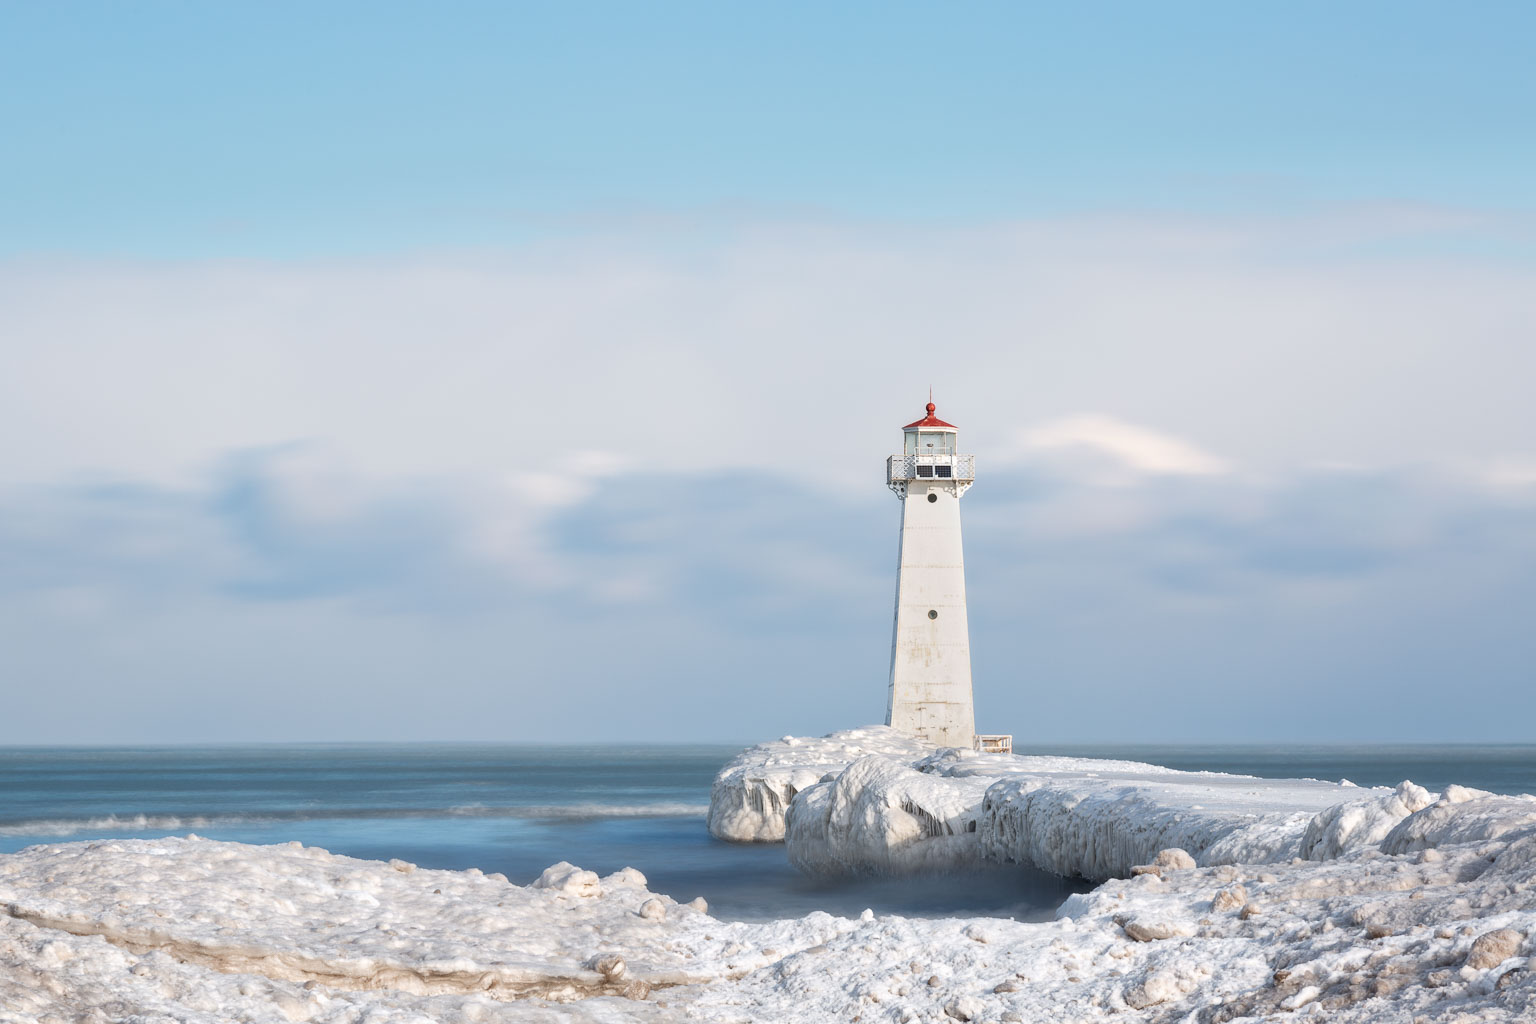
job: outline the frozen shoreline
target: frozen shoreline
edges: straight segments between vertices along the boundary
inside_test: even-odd
[[[1070,897],[1052,922],[1028,923],[985,917],[928,920],[876,915],[720,922],[703,905],[652,892],[639,870],[600,877],[562,863],[525,888],[496,875],[346,858],[296,844],[253,846],[188,838],[62,843],[0,857],[0,1024],[78,1019],[89,1010],[104,1019],[399,1024],[564,1021],[1119,1021],[1329,1020],[1359,1024],[1536,1019],[1536,796],[1497,796],[1453,786],[1437,797],[1406,783],[1393,792],[1317,783],[1253,786],[1257,780],[1118,762],[897,753],[871,756],[878,730],[774,747],[768,777],[791,785],[787,854],[831,858],[824,870],[893,870],[1038,857],[1057,849],[1062,867],[1117,868],[1095,891]],[[740,757],[725,786],[729,810],[710,821],[771,834],[747,795],[764,775]],[[1161,848],[1120,872],[1124,859],[1181,836],[1195,848]],[[817,758],[796,783],[793,755]]]
[[[1171,851],[1150,869],[1067,900],[1055,921],[1033,924],[990,918],[927,920],[872,915],[729,924],[647,889],[638,871],[599,877],[557,864],[534,886],[518,887],[497,876],[355,860],[293,845],[257,847],[190,839],[69,843],[0,856],[0,1021],[74,1020],[83,1010],[153,1020],[403,1024],[502,1021],[1025,1021],[1319,1020],[1405,1024],[1421,1020],[1529,1020],[1536,1011],[1536,799],[1449,793],[1396,828],[1390,850],[1361,846],[1334,860],[1195,868]]]

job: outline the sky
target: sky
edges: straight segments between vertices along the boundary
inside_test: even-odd
[[[978,728],[1029,742],[1536,742],[1536,132],[1529,4],[663,4],[191,4],[0,5],[0,688],[6,702],[0,744],[378,741],[747,742],[878,722],[885,706],[900,507],[883,485],[884,461],[930,394],[979,462],[963,508]]]

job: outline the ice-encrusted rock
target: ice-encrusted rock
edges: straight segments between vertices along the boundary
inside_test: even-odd
[[[962,867],[980,860],[977,810],[988,783],[985,778],[946,779],[922,772],[879,754],[861,758],[831,780],[806,788],[789,808],[786,848],[790,863],[809,874],[830,875],[861,872],[894,873]]]
[[[707,825],[712,836],[733,842],[778,842],[784,840],[787,810],[796,795],[828,775],[838,773],[860,758],[876,753],[910,763],[931,754],[934,749],[887,726],[869,726],[832,733],[818,738],[787,737],[748,748],[721,769],[713,783]]]
[[[1453,843],[1463,843],[1496,838],[1510,831],[1536,825],[1536,795],[1503,796],[1451,784],[1434,803],[1399,822],[1381,841],[1380,848],[1385,852],[1394,854],[1412,852]]]
[[[1122,926],[1127,936],[1139,942],[1159,941],[1192,934],[1194,929],[1190,922],[1156,917],[1137,917],[1126,921]]]
[[[607,881],[610,886],[623,886],[637,888],[646,888],[648,884],[646,876],[638,870],[632,867],[625,867],[607,877]]]
[[[562,861],[545,869],[537,880],[532,883],[532,888],[543,889],[552,889],[584,897],[593,897],[602,896],[603,892],[598,876],[593,872],[581,869],[567,862]]]
[[[944,1013],[949,1017],[958,1021],[967,1022],[979,1019],[986,1011],[986,1004],[977,997],[969,995],[962,995],[951,999],[944,1007]]]
[[[583,964],[587,969],[595,971],[612,980],[622,979],[627,972],[627,966],[622,956],[612,953],[594,955]]]
[[[1508,928],[1503,928],[1481,934],[1474,940],[1465,962],[1466,966],[1476,969],[1485,969],[1497,966],[1518,953],[1524,938],[1521,932]]]
[[[1246,887],[1239,883],[1234,883],[1217,891],[1213,896],[1211,902],[1211,909],[1216,912],[1234,911],[1239,910],[1247,904],[1248,894]]]
[[[1133,866],[1131,873],[1133,877],[1144,874],[1151,874],[1160,877],[1167,871],[1193,869],[1198,865],[1186,850],[1170,847],[1159,852],[1151,864]]]
[[[1191,972],[1167,968],[1162,968],[1149,973],[1144,979],[1126,989],[1123,997],[1126,1004],[1134,1009],[1143,1009],[1178,999],[1193,989],[1199,981]]]
[[[1308,825],[1302,837],[1298,852],[1301,857],[1314,860],[1335,859],[1347,850],[1358,847],[1378,845],[1398,823],[1412,814],[1429,807],[1437,796],[1409,781],[1404,781],[1391,793],[1385,796],[1342,803],[1317,814]]]

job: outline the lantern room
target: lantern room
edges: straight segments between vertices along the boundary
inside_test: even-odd
[[[957,427],[935,417],[936,407],[930,400],[926,407],[927,416],[903,427],[905,438],[904,455],[955,455]]]
[[[907,495],[909,482],[952,482],[956,484],[955,495],[963,494],[974,478],[974,456],[957,452],[957,427],[936,417],[936,406],[930,401],[926,407],[926,416],[903,427],[904,439],[903,452],[888,458],[887,483],[903,501]]]

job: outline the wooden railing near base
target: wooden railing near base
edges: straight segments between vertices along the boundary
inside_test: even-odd
[[[985,753],[993,753],[1012,754],[1012,734],[997,734],[995,735],[975,735],[972,747],[977,751]]]

